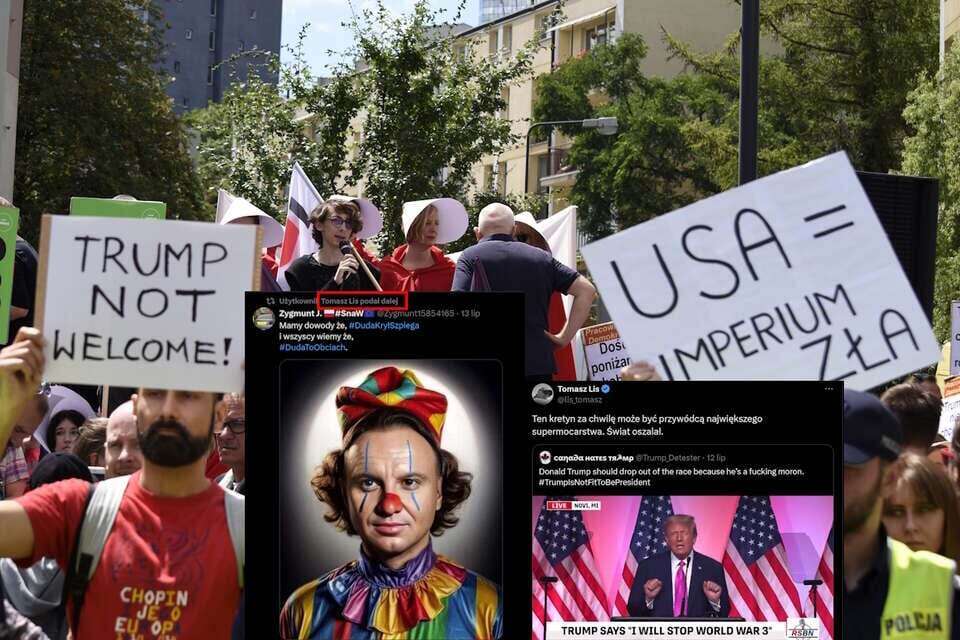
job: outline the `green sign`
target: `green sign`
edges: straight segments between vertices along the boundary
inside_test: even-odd
[[[13,276],[19,215],[18,209],[2,207],[0,211],[0,344],[5,344],[9,338],[10,313]]]
[[[112,217],[119,218],[166,219],[166,204],[161,202],[132,200],[124,200],[78,197],[72,197],[70,203],[70,214],[80,216]]]

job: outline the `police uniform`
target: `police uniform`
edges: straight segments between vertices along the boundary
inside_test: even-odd
[[[878,543],[878,551],[869,571],[852,591],[843,591],[843,628],[841,637],[845,640],[945,640],[960,637],[960,591],[953,561],[930,552],[913,552],[905,545],[888,537],[881,527]]]

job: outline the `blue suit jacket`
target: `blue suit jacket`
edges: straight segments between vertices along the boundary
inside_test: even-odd
[[[673,601],[674,579],[671,573],[671,555],[668,550],[650,557],[639,563],[629,598],[627,609],[631,616],[673,617]],[[686,604],[686,617],[728,617],[730,608],[729,598],[722,565],[714,559],[694,551],[691,560],[691,575]],[[714,582],[722,587],[719,612],[715,611],[707,599],[703,591],[703,583],[708,580]],[[660,592],[654,600],[652,610],[647,608],[644,587],[645,581],[657,577],[663,584]]]

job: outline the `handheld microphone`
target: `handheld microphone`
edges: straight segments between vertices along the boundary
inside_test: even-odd
[[[343,240],[338,245],[340,250],[343,255],[351,255],[352,253],[351,247],[351,243],[347,240]]]

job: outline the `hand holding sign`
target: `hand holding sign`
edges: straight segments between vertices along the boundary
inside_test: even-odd
[[[38,297],[38,321],[47,339],[48,379],[67,382],[211,391],[241,391],[243,384],[242,372],[244,291],[257,288],[260,228],[249,226],[219,226],[191,222],[44,216]]]
[[[582,247],[582,253],[632,358],[653,362],[662,376],[672,380],[715,379],[800,379],[843,380],[855,389],[867,389],[936,361],[939,350],[927,320],[845,154],[840,153],[753,182]]]
[[[44,368],[43,340],[39,331],[33,328],[21,328],[12,344],[0,350],[0,444],[7,442],[14,422],[27,400],[36,393],[41,382]]]

